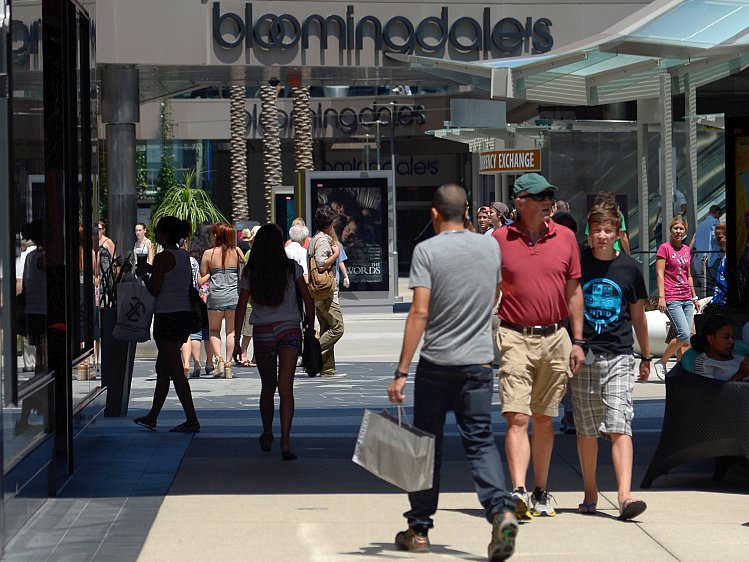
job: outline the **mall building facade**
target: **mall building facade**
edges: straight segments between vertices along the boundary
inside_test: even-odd
[[[106,177],[109,234],[120,248],[132,248],[139,205],[136,183],[138,150],[145,152],[145,171],[155,176],[160,152],[162,101],[171,100],[172,143],[179,168],[198,168],[203,186],[229,212],[229,85],[246,87],[247,187],[251,219],[263,221],[259,86],[280,81],[283,184],[295,185],[289,123],[291,106],[284,89],[291,84],[311,87],[315,169],[332,171],[376,168],[378,137],[381,167],[389,167],[391,151],[395,156],[399,237],[405,247],[417,240],[427,221],[432,190],[444,182],[459,182],[471,190],[474,203],[494,198],[494,188],[478,176],[478,161],[469,144],[437,138],[429,132],[445,128],[454,118],[449,106],[455,99],[488,100],[480,84],[458,83],[413,69],[388,57],[388,53],[415,53],[461,62],[550,52],[601,31],[649,4],[645,1],[607,0],[478,2],[461,0],[384,1],[38,0],[4,0],[0,18],[0,137],[0,225],[6,229],[0,254],[0,350],[3,471],[2,544],[6,544],[48,496],[54,495],[75,471],[76,460],[87,447],[85,428],[102,414],[108,386],[107,373],[81,376],[80,364],[93,364],[94,340],[97,335],[94,267],[98,245],[94,227],[99,219],[101,179]],[[540,108],[534,104],[492,102],[485,119],[521,123],[541,117],[629,117],[627,107],[575,111],[564,108]],[[388,125],[372,125],[378,118],[394,125],[392,145]],[[395,119],[389,119],[390,107],[397,107]]]

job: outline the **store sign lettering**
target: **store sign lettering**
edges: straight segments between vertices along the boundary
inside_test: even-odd
[[[316,107],[311,108],[311,116],[313,135],[318,136],[324,134],[329,127],[342,133],[349,134],[355,133],[360,127],[370,131],[375,126],[363,124],[379,120],[389,123],[391,110],[387,103],[382,105],[375,103],[362,108],[346,107],[338,109],[331,107],[323,109],[322,103],[318,103]],[[420,104],[398,106],[395,112],[395,121],[396,127],[420,126],[426,124],[426,108]],[[247,111],[246,126],[248,137],[254,137],[256,133],[260,132],[260,119],[258,105],[253,103],[252,109]],[[279,120],[278,124],[283,134],[293,128],[293,112],[288,112],[278,108]]]
[[[424,160],[416,159],[412,156],[408,158],[399,158],[395,168],[399,176],[435,176],[439,174],[439,162],[435,160]],[[367,169],[367,162],[363,159],[355,157],[348,160],[328,162],[325,163],[325,171],[354,171]],[[368,168],[371,172],[377,170],[377,164],[373,153]],[[386,170],[391,170],[391,162],[388,160],[381,164],[381,169]]]
[[[307,51],[311,35],[318,37],[321,51],[328,49],[329,36],[335,36],[339,50],[354,51],[364,50],[364,45],[373,42],[374,50],[403,53],[441,51],[446,45],[461,52],[491,52],[495,50],[508,54],[549,52],[553,46],[552,23],[548,18],[535,19],[526,16],[525,21],[507,17],[492,23],[490,7],[484,7],[481,21],[464,15],[451,21],[448,7],[441,7],[440,16],[429,16],[416,23],[403,16],[394,16],[386,21],[371,15],[356,18],[353,5],[347,5],[345,16],[310,14],[302,20],[288,13],[279,15],[267,13],[254,18],[252,2],[245,3],[244,15],[231,12],[222,13],[219,1],[212,4],[212,30],[214,42],[223,49],[233,49],[242,45],[247,49],[257,48],[267,50],[300,48]]]

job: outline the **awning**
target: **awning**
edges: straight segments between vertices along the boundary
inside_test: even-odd
[[[550,54],[475,62],[459,62],[414,55],[388,54],[390,58],[401,61],[426,72],[464,84],[470,84],[491,92],[491,97],[567,105],[597,105],[659,97],[660,76],[670,75],[673,95],[683,93],[688,82],[697,87],[739,72],[749,66],[749,0],[657,0],[604,32]]]

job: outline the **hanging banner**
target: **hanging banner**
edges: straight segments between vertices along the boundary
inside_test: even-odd
[[[533,149],[529,150],[511,150],[489,151],[480,153],[480,174],[517,173],[537,171],[541,171],[541,153],[540,149]]]

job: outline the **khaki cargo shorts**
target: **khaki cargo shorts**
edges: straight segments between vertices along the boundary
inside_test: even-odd
[[[554,417],[558,415],[559,404],[565,395],[568,380],[571,375],[569,360],[571,349],[571,342],[566,329],[560,329],[548,336],[526,336],[513,330],[500,326],[497,337],[500,350],[499,391],[502,413],[515,412],[529,415],[540,414]]]

